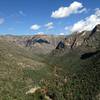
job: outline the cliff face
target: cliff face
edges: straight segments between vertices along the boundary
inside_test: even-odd
[[[43,52],[48,53],[52,51],[54,48],[55,50],[55,48],[59,42],[60,40],[64,38],[64,36],[56,36],[42,35],[34,35],[34,36],[26,41],[26,47],[32,48],[32,49],[36,51],[36,50],[40,52]]]
[[[79,50],[85,52],[89,52],[87,51],[92,52],[98,50],[100,46],[100,25],[99,25],[95,26],[95,28],[91,31],[86,31],[79,33],[76,34],[76,33],[66,37],[64,40],[59,42],[56,48],[56,50],[60,50],[58,49],[63,50],[66,52],[66,51],[75,50]],[[62,46],[63,44],[63,48]]]

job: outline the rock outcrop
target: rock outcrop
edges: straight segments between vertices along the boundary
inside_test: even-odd
[[[63,50],[66,52],[67,50],[67,52],[71,50],[79,50],[83,52],[89,52],[87,51],[92,52],[93,52],[99,49],[100,49],[100,25],[97,25],[97,27],[96,25],[92,31],[84,31],[80,33],[71,34],[71,35],[66,37],[64,40],[59,42],[56,48],[58,51],[58,49]]]
[[[35,35],[30,39],[28,39],[26,43],[26,47],[29,47],[36,51],[48,53],[52,51],[54,48],[55,50],[55,48],[62,38],[65,38],[61,36],[57,36],[45,35],[39,34],[41,35]]]

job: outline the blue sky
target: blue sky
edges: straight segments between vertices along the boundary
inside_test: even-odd
[[[96,14],[99,13],[100,13],[100,1],[98,0],[58,0],[0,0],[0,34],[7,34],[26,35],[30,35],[38,33],[53,34],[70,34],[70,33],[75,31],[82,30],[82,27],[85,26],[84,30],[88,30],[94,27],[94,22],[96,24],[98,24],[100,21],[100,14]],[[87,26],[90,24],[91,25],[92,22],[93,24],[92,26]],[[91,20],[93,17],[94,21]]]

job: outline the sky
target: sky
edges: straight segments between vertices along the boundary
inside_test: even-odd
[[[100,0],[0,0],[0,35],[9,34],[20,35],[24,35],[43,34],[47,34],[62,35],[66,35],[70,34],[74,32],[80,32],[86,30],[91,30],[95,25],[100,23]]]

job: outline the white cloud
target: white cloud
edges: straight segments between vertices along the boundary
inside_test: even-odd
[[[53,22],[50,22],[48,23],[44,26],[48,28],[46,29],[50,29],[54,28],[53,24],[54,26]]]
[[[5,19],[4,18],[0,18],[0,25],[4,23]]]
[[[69,7],[61,7],[57,10],[52,12],[52,13],[51,17],[56,18],[62,18],[70,16],[72,14],[82,13],[82,12],[86,11],[86,8],[83,7],[82,3],[75,1],[71,4],[70,5]]]
[[[70,28],[67,26],[66,25],[65,30],[68,30]]]
[[[38,35],[43,35],[47,33],[42,32],[38,32],[33,34]]]
[[[59,33],[59,35],[65,35],[65,33]]]
[[[33,30],[37,30],[42,26],[35,24],[31,26],[30,29]]]
[[[91,30],[98,24],[100,24],[100,9],[98,8],[96,8],[95,11],[95,13],[91,15],[88,17],[87,17],[83,20],[81,20],[74,24],[71,29],[71,32],[79,32],[87,30],[87,31]]]
[[[40,35],[44,35],[44,32],[36,32],[38,33],[34,33]]]

